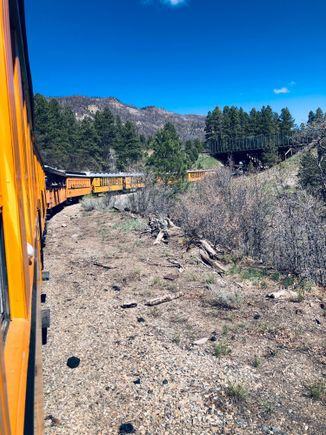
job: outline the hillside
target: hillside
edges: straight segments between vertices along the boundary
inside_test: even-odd
[[[111,110],[113,114],[120,117],[123,122],[129,121],[133,121],[138,128],[139,132],[147,137],[152,135],[168,121],[174,124],[179,134],[183,140],[199,138],[204,139],[205,116],[195,115],[181,115],[153,106],[141,108],[123,103],[117,99],[112,97],[106,98],[98,98],[79,96],[71,96],[69,97],[58,97],[56,98],[61,106],[69,108],[73,111],[77,119],[82,119],[86,116],[93,117],[96,112],[107,107]]]

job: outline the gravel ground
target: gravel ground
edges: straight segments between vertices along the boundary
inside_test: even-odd
[[[78,204],[66,208],[49,221],[46,251],[46,270],[50,270],[50,281],[44,283],[43,291],[48,295],[46,304],[51,310],[51,325],[48,336],[48,343],[43,349],[45,412],[45,434],[117,434],[122,433],[157,434],[326,434],[325,393],[314,399],[309,394],[309,386],[324,384],[326,373],[325,317],[321,308],[321,289],[311,290],[301,303],[265,299],[265,294],[277,288],[270,281],[266,290],[247,280],[237,284],[233,275],[223,279],[195,261],[195,250],[186,251],[184,240],[176,238],[165,244],[153,246],[153,239],[143,231],[145,222],[122,213],[107,211],[84,212]],[[241,304],[238,309],[228,310],[215,307],[210,303],[212,287],[225,292],[232,291],[241,287]],[[153,307],[146,306],[145,302],[155,297],[181,291],[185,294],[179,299]],[[74,356],[81,360],[77,368],[68,368],[67,359]],[[185,267],[182,274],[167,259],[176,259]],[[225,355],[215,356],[216,344],[227,349]],[[129,303],[138,304],[131,309],[120,306]],[[204,337],[203,344],[193,344]]]

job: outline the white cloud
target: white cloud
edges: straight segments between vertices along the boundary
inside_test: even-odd
[[[161,0],[161,2],[168,5],[173,7],[178,6],[184,5],[186,2],[186,0]]]
[[[171,7],[177,7],[182,6],[187,4],[188,0],[157,0],[159,1],[163,4],[164,4]],[[155,3],[155,0],[140,0],[142,4],[146,6],[151,5]]]
[[[290,92],[288,88],[287,87],[283,87],[281,88],[275,89],[272,91],[276,94],[286,94]]]

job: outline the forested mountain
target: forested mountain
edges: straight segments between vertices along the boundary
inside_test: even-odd
[[[138,132],[146,137],[152,136],[168,122],[173,124],[182,140],[194,139],[196,138],[204,140],[205,116],[195,115],[182,115],[171,112],[152,106],[141,108],[134,106],[125,104],[115,98],[98,98],[79,96],[71,96],[69,97],[59,97],[55,99],[59,102],[60,107],[71,109],[77,120],[81,120],[87,117],[94,118],[95,114],[107,107],[114,116],[119,116],[122,122],[132,121],[136,125]]]
[[[130,120],[123,122],[119,116],[115,116],[108,108],[96,112],[93,117],[84,117],[78,121],[71,109],[61,107],[56,99],[47,99],[38,93],[34,98],[35,132],[36,143],[39,147],[43,159],[46,164],[59,168],[70,170],[83,170],[113,172],[120,171],[144,169],[145,165],[154,167],[159,159],[157,144],[164,150],[174,149],[173,157],[178,156],[178,159],[173,158],[172,167],[179,172],[179,167],[187,170],[196,160],[203,147],[203,143],[198,139],[185,141],[181,139],[172,123],[167,123],[152,137],[147,138],[139,132],[137,126]],[[167,154],[168,160],[172,160],[172,155]],[[168,131],[168,135],[161,134],[162,131]]]

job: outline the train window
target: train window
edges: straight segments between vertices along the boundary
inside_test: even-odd
[[[5,252],[3,224],[2,217],[2,213],[0,209],[0,302],[1,330],[6,331],[9,319],[9,304],[8,289],[7,272]]]

